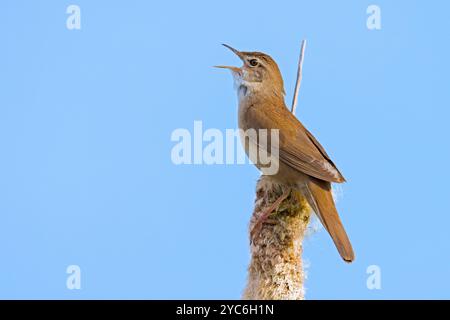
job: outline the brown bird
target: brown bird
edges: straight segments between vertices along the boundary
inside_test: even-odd
[[[345,179],[324,149],[316,139],[288,109],[284,100],[285,91],[282,76],[276,63],[269,55],[259,52],[242,52],[224,44],[228,48],[236,54],[243,62],[243,67],[223,66],[216,67],[231,69],[237,91],[239,104],[238,119],[239,128],[245,132],[252,129],[259,133],[255,136],[245,134],[244,147],[250,158],[251,145],[264,149],[272,156],[277,156],[278,171],[272,177],[282,184],[298,190],[303,194],[323,225],[330,235],[342,258],[347,262],[352,262],[355,257],[352,247],[338,214],[332,195],[331,183],[344,183]],[[263,212],[260,219],[251,233],[253,237],[258,234],[262,224],[290,193],[286,190],[272,205]],[[278,129],[278,141],[270,145],[262,143],[259,136],[260,129],[270,130]],[[251,159],[264,175],[265,167],[260,161]]]

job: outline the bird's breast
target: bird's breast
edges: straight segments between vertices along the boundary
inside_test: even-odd
[[[248,109],[250,106],[248,99],[240,99],[238,105],[238,123],[239,129],[246,130],[251,129],[252,127],[249,123],[246,116]]]

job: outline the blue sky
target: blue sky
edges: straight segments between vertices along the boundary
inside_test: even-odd
[[[450,157],[448,120],[450,116],[448,16],[450,3],[418,1],[347,1],[339,3],[331,1],[262,1],[190,2],[160,1],[3,1],[0,5],[0,33],[3,44],[0,53],[0,254],[0,298],[57,298],[196,299],[239,298],[244,287],[249,256],[247,225],[253,206],[255,183],[260,173],[250,165],[174,165],[171,160],[171,133],[178,128],[193,129],[194,120],[203,120],[203,127],[223,130],[237,127],[236,99],[230,74],[210,66],[238,63],[237,58],[219,44],[227,43],[241,50],[256,50],[268,53],[277,61],[284,76],[288,104],[291,100],[300,42],[308,39],[297,115],[324,145],[348,180],[337,205],[358,257],[351,266],[342,262],[326,232],[321,230],[305,240],[304,260],[308,262],[307,299],[365,299],[450,298],[450,195],[448,186]],[[81,30],[66,29],[66,9],[71,3],[81,7]],[[381,7],[382,30],[368,30],[366,9],[371,3]],[[81,290],[66,289],[66,267],[75,264],[81,267]],[[376,264],[381,270],[382,290],[368,290],[366,268]]]

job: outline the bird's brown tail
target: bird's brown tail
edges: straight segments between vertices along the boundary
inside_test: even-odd
[[[347,262],[352,262],[355,258],[352,246],[342,224],[335,206],[333,196],[332,198],[331,183],[311,177],[307,184],[307,199],[310,205],[332,238],[342,258]]]

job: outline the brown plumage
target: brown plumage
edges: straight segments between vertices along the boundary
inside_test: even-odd
[[[269,55],[259,52],[241,52],[229,46],[225,45],[237,55],[245,64],[241,67],[218,66],[230,69],[234,77],[238,95],[239,105],[239,128],[244,130],[279,129],[278,146],[263,144],[258,137],[246,136],[243,141],[247,154],[249,154],[249,145],[254,145],[278,155],[279,167],[273,178],[286,185],[300,190],[332,238],[341,256],[345,261],[350,262],[354,260],[354,253],[350,242],[341,222],[334,203],[331,190],[331,183],[343,183],[345,179],[319,142],[314,137],[288,109],[284,101],[284,88],[282,76],[276,63]],[[264,219],[254,229],[258,229],[273,208],[261,215]],[[255,165],[264,172],[264,166],[256,160]],[[253,235],[257,236],[259,230],[254,230]]]
[[[352,262],[355,258],[352,246],[343,226],[335,206],[332,195],[330,182],[325,181],[314,178],[310,178],[307,184],[307,192],[306,197],[309,203],[330,235],[341,257],[347,262]]]

